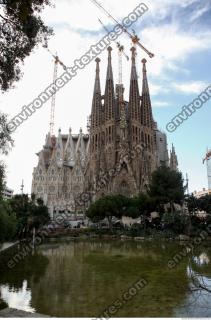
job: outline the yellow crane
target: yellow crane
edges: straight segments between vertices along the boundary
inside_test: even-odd
[[[116,24],[120,26],[124,33],[126,33],[130,38],[131,39],[134,46],[139,46],[142,50],[146,52],[150,58],[153,58],[154,56],[155,55],[148,50],[140,43],[140,40],[134,31],[133,34],[127,30],[127,28],[122,25],[122,24],[118,22],[118,20],[113,17],[97,0],[89,0],[102,11],[103,11],[106,16],[113,20]]]

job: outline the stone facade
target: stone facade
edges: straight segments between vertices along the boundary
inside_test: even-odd
[[[42,198],[49,208],[52,219],[54,214],[65,211],[72,212],[76,211],[75,197],[84,191],[84,187],[85,181],[84,172],[87,161],[88,148],[89,142],[89,136],[82,133],[82,129],[78,135],[72,135],[71,129],[68,135],[62,135],[59,129],[58,137],[47,135],[45,144],[42,150],[37,154],[39,159],[37,167],[33,170],[32,193],[36,195],[36,198]]]
[[[157,134],[163,135],[156,127],[153,117],[147,77],[146,60],[142,59],[142,91],[140,95],[139,90],[139,86],[136,68],[136,49],[132,46],[131,51],[132,58],[130,80],[129,99],[127,102],[124,98],[124,89],[123,84],[119,83],[116,87],[116,92],[114,86],[111,51],[111,46],[108,49],[108,61],[107,74],[104,94],[101,93],[100,78],[100,60],[96,58],[96,74],[92,106],[90,136],[89,162],[85,176],[87,190],[94,189],[96,198],[109,193],[132,196],[146,190],[153,170],[162,163],[163,159],[166,165],[168,162],[167,142],[163,144],[162,150],[157,143]],[[105,182],[101,181],[103,175]],[[115,169],[115,173],[111,171]]]
[[[158,131],[157,124],[156,122],[154,128],[155,133],[156,151],[156,163],[158,168],[161,165],[169,166],[169,158],[167,141],[167,137],[165,133],[159,130]]]
[[[111,193],[132,196],[146,190],[153,170],[161,165],[171,166],[175,171],[177,167],[177,157],[173,147],[169,161],[166,135],[158,129],[153,117],[147,77],[146,60],[142,59],[142,90],[140,95],[136,64],[136,48],[131,48],[131,68],[129,98],[127,102],[124,98],[124,85],[120,83],[115,86],[113,78],[111,46],[108,51],[108,61],[106,81],[104,94],[101,93],[100,76],[100,59],[96,58],[96,72],[89,130],[89,134],[83,134],[81,129],[79,135],[73,135],[70,129],[69,135],[62,135],[60,129],[57,137],[48,134],[43,148],[38,154],[38,164],[33,173],[32,192],[38,197],[42,198],[48,206],[53,218],[55,213],[67,211],[71,212],[79,210],[77,198],[82,195],[86,197],[85,202],[96,199],[103,195]]]

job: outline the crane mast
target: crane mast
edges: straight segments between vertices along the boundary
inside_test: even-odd
[[[48,49],[50,48],[46,48],[47,50],[51,55],[54,59],[56,62],[57,60],[57,64],[60,64],[64,70],[65,72],[67,69],[67,68],[65,64],[60,60],[57,54],[55,55]]]
[[[56,94],[54,91],[54,95],[53,93],[51,103],[50,121],[50,133],[52,137],[54,133],[54,126],[55,110],[55,106]],[[58,68],[58,58],[59,57],[55,56],[54,66],[53,83],[54,85],[55,83],[57,78]]]
[[[121,46],[120,45],[118,52],[118,56],[119,60],[118,65],[119,63],[119,76],[118,81],[119,85],[122,84],[123,80],[122,82],[122,50],[123,50]]]
[[[120,125],[122,129],[125,129],[127,124],[126,123],[126,118],[124,100],[124,95],[123,97],[124,92],[122,76],[122,59],[123,55],[129,62],[129,58],[124,51],[124,46],[120,44],[120,42],[115,41],[116,45],[117,43],[118,53],[118,83],[116,86],[116,91],[119,102],[120,112],[120,119],[121,123]],[[104,25],[100,19],[98,19],[100,23],[103,27],[107,33],[111,33],[110,32],[106,26]]]
[[[53,83],[54,85],[57,79],[58,69],[58,68],[59,63],[66,72],[67,68],[65,64],[60,60],[57,54],[53,54],[49,49],[50,48],[46,48],[47,50],[51,55],[54,59],[54,68],[53,79]],[[53,93],[51,103],[50,121],[50,133],[52,137],[54,133],[54,126],[55,110],[56,94],[54,91],[54,95]]]
[[[153,58],[154,56],[154,54],[152,53],[143,46],[140,42],[140,40],[136,34],[133,34],[128,31],[122,24],[118,22],[118,20],[113,17],[97,0],[89,0],[102,11],[106,14],[106,16],[113,20],[116,24],[120,26],[120,27],[123,31],[124,32],[129,36],[132,41],[134,45],[138,45],[141,49],[147,53],[150,58]]]
[[[127,60],[128,62],[129,60],[129,58],[124,51],[124,46],[121,45],[120,42],[115,41],[116,45],[117,43],[118,52],[118,56],[119,60],[118,58],[119,72],[118,83],[121,84],[122,84],[122,57],[124,54],[124,56]],[[100,23],[103,27],[107,33],[111,33],[110,32],[106,26],[104,25],[100,19],[98,19]]]
[[[125,110],[124,95],[124,91],[122,75],[122,55],[124,51],[124,47],[118,43],[117,44],[118,48],[119,66],[119,76],[118,83],[116,87],[116,90],[119,101],[120,115],[120,126],[123,131],[122,133],[123,135],[124,140],[125,138],[125,129],[127,126],[126,115]],[[127,56],[128,60],[130,59]]]

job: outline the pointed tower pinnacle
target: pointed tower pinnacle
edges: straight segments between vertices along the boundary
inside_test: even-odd
[[[99,77],[100,72],[100,68],[99,64],[101,60],[98,58],[95,59],[96,65],[96,75],[95,82],[94,93],[100,93],[101,95],[100,80],[100,75]]]
[[[130,119],[136,120],[139,121],[140,119],[140,99],[139,90],[137,73],[136,68],[136,48],[134,47],[131,48],[132,56],[131,58],[132,62],[131,71],[130,84],[129,103],[129,107]]]
[[[173,170],[177,171],[178,169],[178,162],[177,157],[174,146],[172,143],[172,150],[170,150],[170,168]]]
[[[69,133],[65,149],[65,158],[67,162],[68,166],[73,167],[75,163],[75,149],[73,140],[72,135],[72,130],[73,129],[69,128]]]
[[[141,115],[141,123],[145,126],[150,127],[148,128],[153,128],[153,120],[152,111],[151,102],[148,84],[147,75],[146,64],[147,60],[146,59],[142,59],[143,69],[143,79],[142,88],[142,92]]]
[[[111,58],[111,54],[112,48],[109,46],[107,50],[108,50],[108,63],[106,80],[105,93],[105,98],[104,102],[105,108],[105,121],[109,120],[114,119],[115,113],[114,114],[115,102],[114,88],[113,75]]]
[[[62,140],[61,129],[59,129],[58,132],[58,134],[56,146],[56,154],[57,164],[60,168],[62,166],[63,160],[63,145]]]
[[[131,80],[138,80],[136,69],[136,49],[137,48],[133,47],[130,49],[132,53],[131,61],[132,60],[131,75]]]
[[[107,75],[106,80],[113,80],[113,76],[112,65],[111,59],[112,61],[111,53],[113,49],[111,49],[113,48],[109,46],[107,49],[108,51],[108,62]]]
[[[95,61],[96,63],[96,72],[94,89],[92,105],[91,120],[91,125],[92,129],[93,129],[100,125],[101,117],[101,95],[100,76],[100,65],[99,67],[100,59],[98,58],[97,57]]]
[[[52,137],[50,133],[50,132],[46,135],[46,139],[44,147],[46,149],[51,149],[53,146],[52,141]]]

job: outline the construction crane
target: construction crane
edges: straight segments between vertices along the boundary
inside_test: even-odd
[[[122,82],[122,58],[123,54],[124,56],[129,62],[129,58],[124,51],[124,46],[120,44],[120,42],[115,41],[116,45],[117,43],[118,53],[118,67],[119,71],[118,78],[118,83],[116,86],[116,90],[119,101],[120,109],[121,128],[124,129],[126,126],[126,118],[125,111],[124,98],[123,96],[124,90]],[[108,34],[110,33],[109,29],[104,25],[100,19],[98,19],[100,23]]]
[[[54,126],[55,110],[55,104],[56,96],[56,92],[54,92],[52,96],[51,104],[50,121],[50,135],[53,136],[54,132]],[[53,80],[53,84],[55,84],[57,78],[58,68],[58,61],[57,56],[55,56],[54,67]]]
[[[124,55],[124,56],[127,60],[128,62],[129,60],[129,58],[124,51],[124,46],[120,44],[120,42],[115,41],[116,45],[117,44],[119,60],[119,76],[118,83],[121,84],[122,84],[122,55]],[[106,26],[104,25],[100,19],[98,19],[100,23],[108,34],[110,33],[110,32]]]
[[[120,26],[120,27],[123,31],[124,32],[129,36],[132,41],[135,47],[137,45],[148,54],[149,57],[151,58],[155,57],[153,56],[155,55],[148,50],[140,43],[140,40],[134,31],[133,34],[128,31],[122,24],[118,22],[118,20],[113,17],[97,0],[89,0],[93,3],[102,11],[106,14],[106,16],[113,20],[116,24]]]
[[[67,68],[64,63],[60,60],[57,54],[58,53],[54,54],[47,48],[46,48],[49,53],[51,54],[54,59],[54,67],[53,80],[53,84],[55,84],[57,78],[58,70],[58,65],[60,64],[64,70],[65,72],[67,69]],[[54,126],[55,110],[56,92],[53,93],[51,103],[50,121],[50,132],[51,138],[54,134]]]
[[[67,68],[65,64],[60,60],[57,54],[55,55],[48,49],[50,48],[46,48],[49,53],[51,54],[55,61],[57,61],[57,63],[58,65],[59,63],[66,72]]]
[[[127,60],[128,61],[129,61],[129,57],[125,54],[124,49],[123,45],[122,47],[120,43],[120,42],[115,41],[115,42],[117,45],[118,49],[122,51],[122,53],[125,57]],[[107,33],[111,33],[110,32],[106,26],[104,25],[100,19],[98,19],[100,23],[103,27]]]

